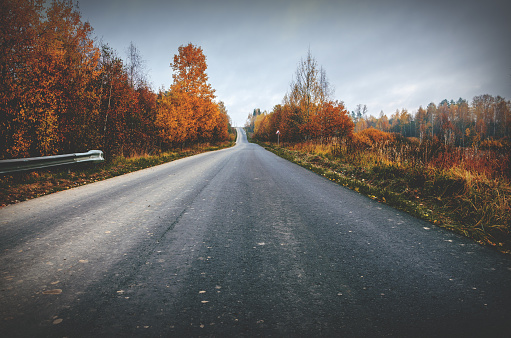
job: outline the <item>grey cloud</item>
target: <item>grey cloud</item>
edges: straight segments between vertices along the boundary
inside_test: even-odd
[[[267,111],[280,102],[288,87],[299,60],[305,56],[309,47],[318,61],[325,69],[330,81],[335,88],[335,98],[344,101],[350,110],[359,103],[368,104],[370,114],[378,115],[381,110],[389,114],[398,109],[405,108],[413,110],[432,101],[462,97],[469,100],[476,95],[487,93],[511,98],[511,50],[509,43],[511,28],[507,1],[495,0],[483,1],[375,1],[365,0],[343,1],[151,1],[103,1],[89,0],[80,5],[84,18],[90,20],[98,36],[102,36],[122,56],[130,41],[136,43],[146,61],[155,90],[162,85],[168,87],[172,80],[169,64],[178,47],[189,42],[202,46],[207,57],[210,81],[219,99],[224,101],[235,124],[243,124],[248,113],[257,107]]]

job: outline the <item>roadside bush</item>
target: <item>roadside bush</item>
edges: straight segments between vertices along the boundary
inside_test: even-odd
[[[424,188],[425,184],[430,178],[428,171],[423,168],[415,167],[412,168],[406,171],[406,174],[408,182],[410,188],[415,189],[420,189]]]
[[[371,171],[376,175],[376,178],[381,179],[393,179],[399,177],[403,177],[405,174],[405,170],[393,164],[390,165],[380,164],[372,167]]]
[[[460,195],[465,191],[467,182],[463,178],[450,175],[448,172],[442,171],[436,171],[434,177],[426,182],[424,187],[427,194],[440,198],[444,197]]]

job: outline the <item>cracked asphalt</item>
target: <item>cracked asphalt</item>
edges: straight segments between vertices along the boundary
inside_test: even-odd
[[[4,337],[52,337],[173,336],[196,337],[266,336],[289,337],[330,336],[361,337],[384,336],[409,337],[508,337],[511,331],[511,261],[509,257],[348,190],[248,142],[242,130],[238,128],[238,141],[235,147],[179,160],[133,173],[9,206],[0,209],[0,334]]]

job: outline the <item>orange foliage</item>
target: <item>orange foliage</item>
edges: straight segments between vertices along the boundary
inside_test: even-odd
[[[78,133],[77,129],[83,130],[95,112],[92,108],[97,105],[99,92],[94,85],[100,51],[95,47],[90,36],[92,29],[88,23],[82,23],[79,13],[70,2],[54,1],[45,12],[41,1],[23,1],[7,0],[1,7],[1,16],[14,29],[10,31],[2,30],[0,40],[7,43],[2,51],[2,97],[0,112],[5,127],[1,130],[2,157],[17,157],[55,154],[70,149],[77,151],[75,147],[87,143],[82,138],[85,132]],[[17,62],[24,62],[22,66]]]
[[[317,139],[319,138],[328,140],[334,137],[344,138],[350,136],[353,130],[354,125],[345,108],[342,102],[337,102],[328,101],[319,109],[317,114],[313,116],[312,121],[313,125],[312,129],[313,131],[312,135]]]
[[[102,149],[107,157],[140,152],[150,152],[162,144],[171,144],[189,141],[207,142],[227,139],[229,122],[225,106],[213,102],[215,92],[207,82],[205,58],[201,49],[190,45],[180,47],[180,52],[174,59],[173,68],[175,72],[172,95],[160,95],[157,103],[157,96],[142,80],[135,83],[128,73],[128,68],[107,44],[98,49],[91,37],[93,28],[87,22],[83,22],[77,6],[71,1],[55,0],[46,8],[43,0],[2,0],[0,13],[0,158],[14,158],[86,151],[92,149]],[[159,135],[166,136],[158,141]]]
[[[254,137],[261,140],[270,141],[277,141],[277,129],[280,133],[280,139],[284,142],[313,141],[327,142],[334,138],[343,139],[351,135],[354,128],[353,122],[349,116],[343,102],[333,101],[328,99],[333,91],[329,88],[329,84],[324,70],[319,67],[309,50],[306,60],[301,60],[297,69],[296,76],[291,85],[290,92],[284,96],[283,105],[276,105],[271,113],[267,115],[263,114],[255,117],[254,126]]]
[[[395,135],[391,133],[384,132],[373,128],[369,128],[353,135],[360,138],[366,145],[370,147],[385,146],[389,145],[395,141]]]
[[[215,95],[211,85],[207,83],[208,77],[206,73],[206,59],[201,47],[196,47],[190,43],[186,46],[179,46],[178,53],[174,57],[174,61],[171,65],[174,71],[173,77],[174,81],[168,92],[159,94],[158,105],[156,116],[156,124],[159,130],[160,137],[169,145],[176,145],[194,142],[222,141],[228,138],[227,130],[229,122],[225,106],[221,103],[214,103]]]
[[[280,140],[287,142],[296,142],[307,138],[320,141],[328,141],[335,137],[342,138],[349,137],[353,131],[354,125],[347,112],[342,102],[337,102],[329,101],[324,104],[316,108],[312,114],[309,109],[309,118],[306,120],[304,113],[298,106],[288,104],[280,105],[276,105],[271,113],[267,115],[263,114],[257,116],[255,121],[254,132],[255,137],[262,140],[277,141],[276,131],[280,130]]]

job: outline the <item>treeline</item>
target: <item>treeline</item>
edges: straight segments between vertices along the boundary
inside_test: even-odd
[[[350,118],[347,111],[342,102],[332,100],[333,91],[330,87],[324,69],[320,67],[309,51],[306,59],[300,61],[294,78],[290,85],[290,89],[283,99],[283,103],[275,106],[270,113],[262,112],[258,109],[249,115],[246,127],[253,132],[254,137],[263,141],[277,141],[277,130],[280,134],[280,139],[289,142],[312,140],[322,142],[329,142],[333,137],[342,138],[348,137],[352,133],[354,126],[353,122]]]
[[[48,6],[41,0],[2,0],[0,9],[0,159],[50,155],[100,149],[104,151],[107,157],[154,152],[198,142],[216,142],[228,139],[229,118],[223,103],[214,101],[214,91],[207,82],[205,57],[201,48],[190,45],[180,48],[171,65],[175,72],[173,85],[166,91],[153,92],[143,72],[143,60],[133,43],[128,47],[128,55],[126,63],[107,45],[94,40],[92,36],[93,29],[88,22],[83,22],[77,6],[71,1],[54,1]],[[190,67],[184,66],[185,62],[199,65]],[[192,84],[185,82],[192,78]]]
[[[443,100],[438,105],[431,103],[424,109],[421,105],[415,113],[410,113],[406,109],[398,110],[389,117],[382,112],[378,118],[372,116],[366,117],[365,113],[366,109],[360,105],[351,114],[355,124],[355,131],[359,132],[371,127],[386,132],[398,133],[406,137],[415,137],[421,140],[428,139],[437,139],[447,145],[464,147],[469,146],[489,145],[509,142],[511,138],[511,102],[499,96],[485,95],[474,96],[471,103],[461,98],[456,101]]]
[[[338,141],[344,139],[351,140],[352,132],[359,133],[370,128],[407,137],[417,138],[421,141],[432,140],[449,146],[468,147],[466,146],[504,148],[511,144],[511,102],[500,96],[494,96],[487,94],[475,96],[470,103],[466,100],[461,98],[456,101],[446,99],[437,104],[432,102],[424,109],[421,105],[414,114],[405,109],[397,110],[388,117],[382,110],[379,117],[367,116],[367,106],[359,104],[353,112],[349,113],[342,102],[330,100],[333,93],[330,87],[324,69],[319,66],[309,51],[306,59],[300,61],[289,91],[285,96],[282,104],[276,105],[269,113],[256,108],[247,118],[246,128],[253,133],[254,138],[264,141],[277,141],[277,131],[279,131],[281,140],[285,142],[317,141],[321,143],[331,141],[334,137]]]

